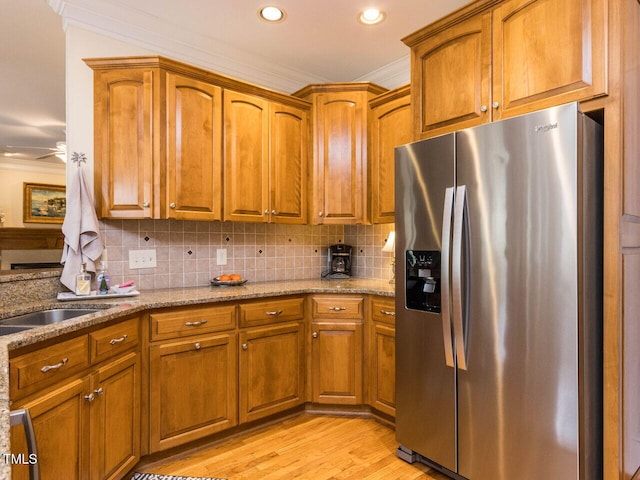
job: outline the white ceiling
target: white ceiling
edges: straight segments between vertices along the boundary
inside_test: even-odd
[[[409,50],[400,39],[465,4],[467,0],[236,0],[1,0],[3,4],[0,27],[0,44],[11,48],[0,48],[0,155],[6,145],[55,147],[56,141],[64,140],[64,26],[74,25],[136,45],[166,56],[288,93],[312,83],[355,81],[372,81],[391,89],[407,82],[409,77]],[[268,4],[278,5],[287,12],[287,21],[270,25],[258,20],[257,10]],[[357,22],[358,11],[373,5],[387,13],[385,22],[377,26],[364,26]]]

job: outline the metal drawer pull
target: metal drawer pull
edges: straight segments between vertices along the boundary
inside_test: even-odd
[[[201,321],[189,322],[185,322],[184,326],[199,326],[207,323],[207,320],[199,320]]]
[[[56,370],[62,367],[68,362],[68,358],[64,358],[60,363],[54,365],[48,366],[44,366],[41,368],[41,372],[45,373],[51,370]]]
[[[395,316],[395,312],[393,311],[386,311],[382,309],[381,308],[380,313],[384,315]]]
[[[282,310],[278,310],[276,311],[268,311],[267,310],[266,315],[270,315],[273,316],[282,314],[283,312]]]
[[[115,345],[124,341],[129,337],[125,334],[122,337],[118,338],[111,339],[109,343],[112,345]]]
[[[329,307],[329,310],[334,311],[343,311],[347,309],[346,307]]]

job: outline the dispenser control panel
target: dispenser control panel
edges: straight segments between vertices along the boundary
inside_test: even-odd
[[[410,309],[439,313],[441,308],[440,299],[440,270],[441,266],[440,261],[441,258],[440,251],[425,251],[407,250],[406,255],[406,307]]]

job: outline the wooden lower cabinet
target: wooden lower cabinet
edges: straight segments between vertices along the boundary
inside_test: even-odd
[[[91,374],[78,379],[70,380],[47,393],[39,394],[32,398],[12,405],[12,409],[28,408],[33,422],[38,448],[38,462],[42,479],[84,480],[88,479],[119,479],[124,477],[140,458],[139,436],[140,432],[139,353],[131,352],[99,368]],[[26,459],[26,443],[22,427],[18,426],[11,429],[12,454],[24,453]],[[12,479],[29,479],[28,465],[12,465]]]
[[[155,452],[183,444],[237,425],[237,354],[235,333],[204,336],[195,336],[187,340],[164,342],[150,347],[150,378],[149,421],[150,451]]]
[[[395,299],[391,297],[383,297],[373,296],[371,300],[369,331],[368,379],[369,383],[368,394],[368,402],[371,407],[395,418],[395,373],[396,369],[395,360]]]
[[[363,326],[362,322],[348,321],[312,321],[311,326],[312,337],[311,346],[312,369],[311,367],[312,400],[317,403],[332,404],[357,405],[363,403]]]
[[[304,326],[302,322],[298,322],[241,331],[239,337],[240,350],[239,363],[240,386],[239,391],[239,414],[241,423],[258,419],[299,405],[304,402],[304,381],[305,375],[304,364]]]

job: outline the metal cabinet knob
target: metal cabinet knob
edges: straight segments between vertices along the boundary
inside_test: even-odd
[[[265,215],[268,215],[269,214],[269,210],[267,209],[265,209],[264,212]]]
[[[104,391],[102,387],[99,388],[93,391],[93,393],[99,396],[100,396],[104,395]]]
[[[271,211],[272,216],[273,215],[276,215],[277,213],[275,209]]]
[[[492,107],[495,109],[499,108],[500,104],[497,102],[493,102]]]
[[[90,394],[84,396],[84,399],[88,401],[89,402],[91,402],[95,400],[95,396],[94,393],[90,393]]]
[[[148,208],[150,205],[150,203],[148,202],[143,202],[142,206],[145,208]]]
[[[243,343],[242,345],[242,349],[245,350],[249,349],[248,348],[248,344],[247,343]]]
[[[488,109],[486,105],[482,105],[480,108],[480,111],[484,113],[484,111],[485,113]]]
[[[176,208],[176,204],[173,202],[169,204],[170,208],[174,209]]]
[[[321,210],[318,214],[318,216],[322,217],[324,214],[323,210],[322,212]]]
[[[201,345],[200,342],[196,342],[194,345],[194,348],[197,350],[201,349]]]
[[[312,334],[312,338],[318,338],[318,334],[317,332],[313,332]]]

